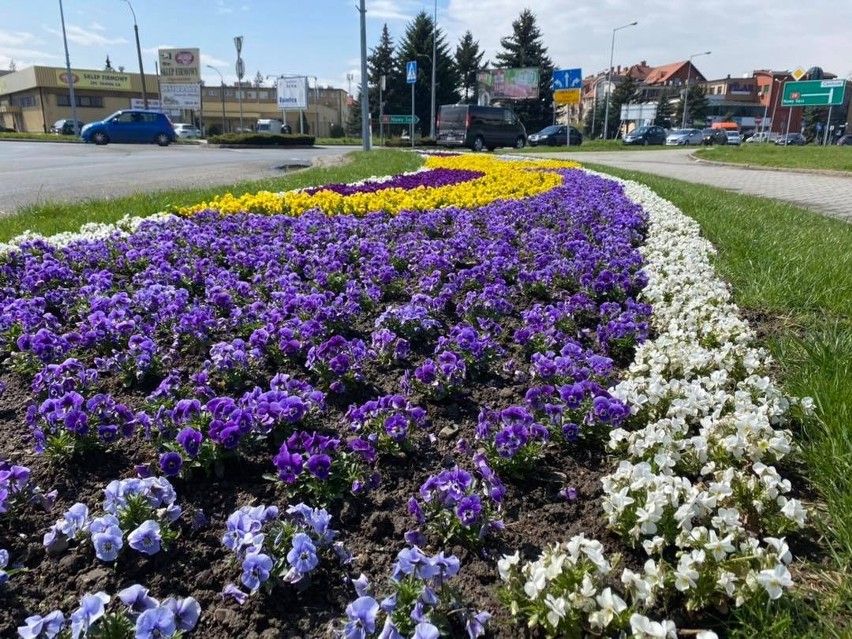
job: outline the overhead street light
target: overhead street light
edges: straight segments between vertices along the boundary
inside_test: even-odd
[[[78,127],[77,110],[74,89],[74,77],[71,70],[70,59],[67,41],[63,7],[62,0],[59,0],[59,4],[63,39],[66,61],[66,77],[69,88],[74,134],[80,136],[80,131]]]
[[[681,128],[685,128],[686,122],[688,99],[689,83],[692,65],[692,58],[705,55],[711,55],[711,50],[690,55],[688,61],[688,71],[686,81],[686,89],[684,93],[683,110]]]
[[[148,107],[148,102],[145,78],[144,73],[138,26],[134,9],[130,1],[131,0],[122,0],[127,3],[131,11],[133,17],[135,37],[137,52],[142,92],[143,106],[146,110]]]
[[[603,136],[606,141],[608,134],[608,121],[610,105],[610,98],[612,91],[612,86],[610,82],[611,74],[613,65],[614,51],[615,35],[617,31],[633,26],[638,25],[638,20],[633,22],[617,27],[612,30],[612,38],[610,62],[607,72],[607,88],[605,113],[604,132]]]
[[[241,53],[243,41],[243,36],[234,36],[234,41],[237,53],[237,57],[235,69],[238,80],[238,88],[237,92],[239,107],[239,133],[243,133],[244,128],[243,123],[242,92],[242,79],[244,75],[244,63],[241,57]]]
[[[431,105],[430,128],[430,134],[433,139],[437,139],[436,124],[436,63],[437,59],[436,54],[437,26],[437,0],[435,0],[434,5],[433,30],[432,38],[433,42],[431,78]]]
[[[220,78],[220,91],[222,114],[222,134],[226,133],[226,123],[225,100],[225,85],[223,76],[221,72],[217,68],[209,64],[205,66],[215,71],[219,74]]]

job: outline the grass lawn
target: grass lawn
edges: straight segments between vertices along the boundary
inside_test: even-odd
[[[852,172],[852,147],[844,146],[832,146],[822,147],[813,145],[784,147],[771,144],[744,144],[740,146],[717,146],[699,149],[695,154],[702,159],[760,166],[805,169],[817,169]]]
[[[715,266],[721,277],[731,284],[735,301],[755,327],[760,339],[777,360],[779,382],[790,395],[813,397],[818,418],[797,434],[802,447],[800,474],[821,503],[813,520],[823,546],[818,552],[822,563],[801,566],[811,576],[799,579],[801,587],[778,608],[745,608],[735,611],[731,637],[847,637],[852,619],[852,581],[847,575],[852,563],[852,442],[848,431],[852,416],[852,225],[808,212],[797,207],[762,198],[733,194],[716,188],[605,167],[591,167],[603,172],[644,183],[700,223],[703,233],[718,250]],[[827,149],[783,149],[778,151],[820,152]]]
[[[852,565],[852,439],[848,434],[852,414],[852,225],[805,211],[783,203],[664,178],[603,167],[589,168],[644,183],[700,223],[703,233],[717,247],[716,270],[731,285],[735,299],[777,361],[777,379],[788,394],[813,397],[818,417],[796,434],[801,444],[798,481],[819,503],[811,524],[816,527],[815,549],[793,548],[799,562],[794,574],[798,587],[772,607],[748,606],[732,611],[728,637],[846,637],[852,624],[852,580],[847,575]],[[417,156],[399,150],[354,154],[349,165],[324,169],[312,169],[272,180],[202,190],[156,193],[109,201],[92,201],[74,205],[38,205],[5,219],[0,230],[0,242],[29,229],[46,234],[77,229],[83,222],[112,222],[126,215],[148,215],[172,205],[191,204],[227,191],[280,190],[331,182],[344,182],[414,169],[421,161]],[[845,152],[847,170],[852,170],[852,154],[848,149],[786,148],[781,147],[707,148],[708,157],[722,159],[716,151],[744,157],[777,155],[782,159],[812,157],[810,164],[783,166],[820,166],[815,157],[827,165],[835,150]],[[618,141],[584,143],[582,150],[627,149]]]

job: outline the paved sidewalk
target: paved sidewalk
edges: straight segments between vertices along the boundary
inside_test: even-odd
[[[814,211],[852,222],[852,176],[834,176],[788,171],[758,170],[745,167],[707,163],[690,159],[693,150],[676,149],[672,150],[632,151],[628,152],[528,153],[542,157],[571,159],[583,163],[591,163],[648,173],[676,179],[718,187],[731,191],[787,201]]]

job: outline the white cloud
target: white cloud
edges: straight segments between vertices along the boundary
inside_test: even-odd
[[[125,44],[129,41],[122,37],[111,38],[95,33],[90,29],[74,25],[66,25],[66,34],[69,42],[82,46],[87,46],[104,47],[110,45]],[[50,27],[44,26],[44,30],[53,35],[61,38],[62,31]]]

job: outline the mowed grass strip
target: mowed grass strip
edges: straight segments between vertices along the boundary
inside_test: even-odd
[[[46,235],[78,230],[85,223],[112,223],[127,215],[144,217],[177,206],[186,206],[211,199],[225,192],[240,194],[265,190],[274,192],[332,183],[346,183],[366,179],[373,176],[384,176],[415,170],[423,164],[422,156],[408,152],[390,150],[379,152],[354,152],[346,156],[346,162],[337,166],[315,167],[287,174],[277,178],[238,183],[228,186],[178,191],[163,191],[144,193],[108,200],[91,200],[75,203],[47,203],[25,207],[18,212],[3,217],[0,226],[0,242],[9,240],[29,230]]]
[[[761,344],[768,348],[777,362],[779,382],[789,395],[813,397],[817,417],[796,435],[802,448],[799,485],[814,493],[816,514],[811,521],[817,532],[813,547],[793,550],[799,560],[794,576],[800,587],[772,606],[754,605],[735,610],[729,624],[729,637],[852,637],[852,507],[852,299],[852,225],[774,200],[730,193],[721,189],[606,167],[588,166],[599,171],[644,183],[701,224],[702,232],[717,249],[715,269],[732,287],[734,299],[755,329]]]
[[[703,148],[696,151],[696,156],[706,160],[769,167],[849,172],[852,179],[852,146],[821,146],[810,144],[803,146],[779,146],[772,143],[745,143],[738,147],[725,145]]]

